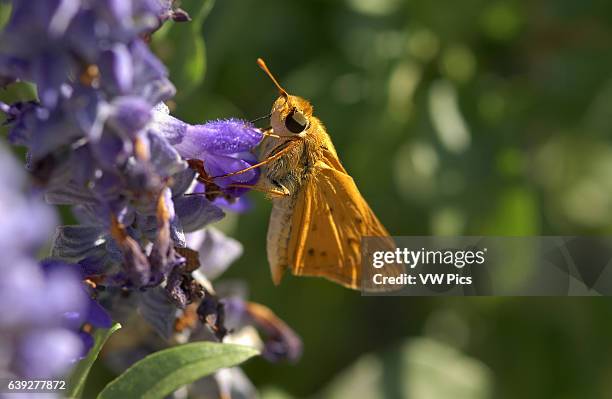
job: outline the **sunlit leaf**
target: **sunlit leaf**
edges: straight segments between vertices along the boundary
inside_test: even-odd
[[[97,399],[124,398],[163,398],[181,387],[208,375],[220,369],[235,366],[258,354],[257,350],[250,347],[239,345],[208,342],[197,342],[179,346],[153,353],[135,364],[117,378],[107,385],[99,395]]]

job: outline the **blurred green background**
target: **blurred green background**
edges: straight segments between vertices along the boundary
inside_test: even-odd
[[[325,123],[344,164],[379,217],[393,235],[603,235],[612,233],[612,3],[605,0],[465,1],[335,0],[286,1],[222,0],[182,0],[195,20],[190,24],[169,24],[154,36],[154,48],[167,64],[180,92],[171,104],[174,114],[192,123],[232,116],[252,119],[267,114],[278,92],[254,62],[262,56],[288,91],[311,100],[317,116]],[[271,204],[260,194],[251,194],[255,210],[242,216],[231,215],[218,226],[244,243],[245,255],[222,278],[247,281],[251,300],[268,305],[304,338],[304,357],[295,365],[271,364],[257,358],[244,366],[247,373],[267,398],[305,397],[354,398],[612,398],[612,302],[607,298],[419,298],[365,297],[322,280],[287,276],[279,288],[272,285],[265,254],[265,239]]]
[[[393,235],[524,235],[609,234],[612,227],[612,3],[605,1],[439,1],[365,0],[288,2],[282,1],[226,0],[217,2],[202,27],[206,46],[206,74],[202,84],[186,84],[177,99],[175,113],[193,123],[229,115],[253,119],[268,112],[277,92],[254,62],[262,56],[289,92],[309,99],[331,135],[343,162],[374,210]],[[261,195],[254,194],[255,211],[225,221],[222,227],[245,244],[245,255],[224,277],[248,280],[251,299],[269,305],[303,337],[305,349],[301,362],[291,366],[255,360],[246,365],[246,372],[259,387],[268,386],[294,396],[451,398],[591,398],[612,396],[612,302],[606,298],[366,298],[321,280],[286,278],[279,288],[272,285],[265,256],[265,238],[270,205]]]
[[[437,1],[365,0],[288,2],[283,0],[226,0],[217,2],[203,24],[207,63],[188,66],[176,59],[175,78],[206,68],[203,82],[182,84],[174,113],[193,123],[229,115],[252,119],[267,114],[278,92],[254,62],[262,56],[289,92],[309,99],[327,128],[344,163],[373,209],[393,235],[515,235],[610,234],[612,223],[612,3],[602,0],[570,1]],[[257,207],[249,214],[225,220],[221,226],[245,245],[245,256],[223,277],[247,280],[251,299],[270,306],[304,338],[305,353],[297,365],[273,365],[257,358],[244,368],[259,387],[272,386],[271,397],[284,397],[278,391],[297,397],[528,398],[612,398],[612,302],[606,298],[367,298],[322,280],[288,278],[277,288],[272,284],[264,251],[270,203],[258,194],[251,195]],[[172,64],[172,42],[160,40],[158,49]]]

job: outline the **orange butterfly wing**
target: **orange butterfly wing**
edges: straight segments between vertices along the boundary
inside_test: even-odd
[[[383,287],[374,287],[370,275],[363,279],[361,260],[361,237],[380,237],[374,245],[377,250],[395,251],[395,245],[388,233],[360,194],[353,180],[342,166],[333,151],[324,150],[324,157],[314,165],[310,179],[299,193],[291,221],[292,231],[288,247],[288,262],[292,269],[293,274],[324,277],[352,289],[364,288],[370,290],[388,290]],[[403,272],[403,267],[393,264],[375,272],[395,276]]]

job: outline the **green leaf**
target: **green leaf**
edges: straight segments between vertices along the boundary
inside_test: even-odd
[[[122,327],[119,323],[115,323],[110,329],[97,329],[94,333],[94,345],[87,357],[78,363],[69,380],[68,387],[67,397],[72,398],[80,398],[82,394],[90,370],[98,356],[103,346],[109,337],[116,331]]]
[[[184,97],[194,90],[202,83],[206,68],[206,52],[204,40],[202,36],[202,28],[204,20],[212,8],[214,0],[188,0],[181,2],[181,8],[188,12],[193,21],[177,23],[169,21],[157,32],[153,34],[152,43],[154,50],[168,68],[170,73],[170,79],[175,85],[177,89],[177,96]]]
[[[133,365],[121,375],[107,385],[99,395],[97,399],[126,398],[141,398],[146,399],[163,398],[185,385],[211,374],[219,369],[235,366],[258,354],[256,349],[241,345],[206,342],[197,342],[183,345],[164,350],[151,354]]]
[[[26,82],[21,81],[10,84],[5,88],[0,91],[0,100],[6,103],[11,103],[21,101],[33,101],[37,100],[36,87],[33,83]]]

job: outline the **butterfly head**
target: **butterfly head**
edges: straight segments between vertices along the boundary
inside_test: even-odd
[[[308,101],[296,96],[288,95],[286,98],[281,95],[273,105],[271,115],[271,124],[275,133],[284,136],[304,135],[310,127],[310,119],[312,116],[312,107]]]
[[[280,85],[269,70],[263,60],[260,57],[257,61],[259,65],[271,79],[279,91],[280,95],[273,105],[271,113],[271,124],[275,134],[282,136],[287,136],[304,135],[308,130],[310,126],[310,121],[313,113],[313,109],[310,103],[301,97],[290,95]]]

